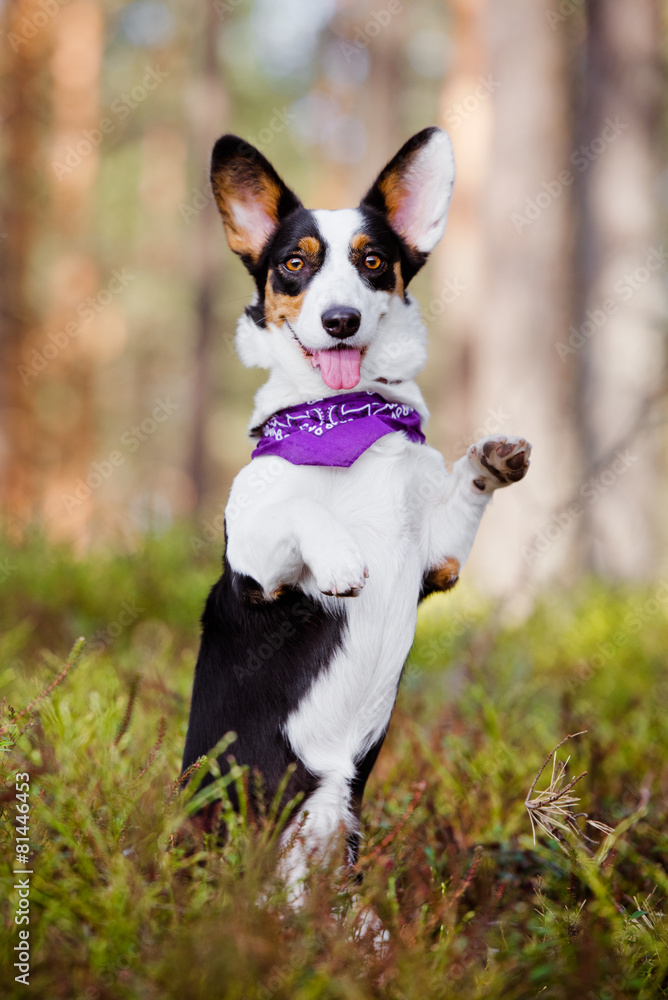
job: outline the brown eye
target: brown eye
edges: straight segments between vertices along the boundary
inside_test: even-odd
[[[304,265],[303,261],[299,256],[295,256],[286,260],[285,265],[286,268],[291,271],[298,271],[302,269]]]
[[[365,265],[370,269],[375,270],[379,268],[381,263],[381,259],[378,255],[372,254],[368,254],[365,258]]]

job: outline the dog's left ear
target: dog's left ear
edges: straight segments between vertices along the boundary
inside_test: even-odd
[[[446,132],[436,127],[429,127],[421,131],[408,140],[381,172],[373,185],[362,200],[361,205],[369,207],[385,215],[394,231],[400,235],[414,253],[425,257],[436,246],[444,232],[455,174],[453,151],[450,139]]]
[[[285,184],[268,160],[255,147],[236,136],[228,134],[218,139],[212,151],[211,170],[211,181],[213,193],[222,218],[229,246],[237,254],[252,273],[280,220],[301,206],[300,200]]]

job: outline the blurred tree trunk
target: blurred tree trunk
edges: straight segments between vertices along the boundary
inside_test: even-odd
[[[401,80],[401,56],[405,33],[405,13],[389,17],[377,35],[366,33],[367,24],[376,25],[373,6],[370,2],[350,3],[346,0],[338,0],[336,12],[331,24],[332,32],[339,37],[335,41],[330,38],[320,63],[329,66],[328,72],[323,71],[312,92],[330,95],[338,112],[346,123],[342,129],[335,128],[326,143],[318,148],[317,176],[317,196],[325,207],[341,208],[356,204],[371,184],[381,167],[396,151],[404,137],[400,138]],[[362,148],[357,147],[359,137],[355,130],[351,138],[346,127],[362,126]],[[353,149],[360,155],[349,160],[344,152]]]
[[[30,24],[39,7],[37,0],[12,0],[4,10],[5,44],[2,71],[2,109],[4,154],[2,219],[0,223],[0,504],[12,534],[18,535],[34,512],[38,487],[35,476],[34,459],[37,443],[36,425],[29,385],[20,377],[20,365],[37,320],[27,285],[27,275],[39,212],[40,172],[37,159],[43,125],[37,113],[43,93],[50,38],[48,31],[32,32],[30,38],[25,37],[24,25]]]
[[[501,502],[487,513],[471,560],[483,587],[499,592],[512,592],[531,569],[543,575],[568,563],[569,554],[565,545],[551,545],[535,560],[525,552],[535,532],[543,527],[554,507],[567,499],[574,480],[575,438],[569,389],[573,365],[559,362],[555,346],[569,326],[571,294],[568,266],[572,222],[570,186],[564,187],[533,220],[526,204],[536,200],[569,164],[571,145],[568,72],[563,35],[551,27],[541,6],[532,0],[449,0],[448,7],[454,16],[455,64],[443,92],[441,121],[452,135],[458,172],[436,296],[446,303],[442,322],[447,331],[449,367],[443,407],[434,415],[438,426],[454,440],[452,459],[463,452],[468,443],[487,433],[521,434],[535,446],[531,472],[525,482],[504,494]]]
[[[193,282],[195,286],[197,327],[194,358],[192,404],[192,421],[188,469],[193,487],[193,502],[196,510],[201,510],[207,488],[206,435],[206,421],[208,417],[212,383],[211,378],[212,344],[215,318],[214,311],[214,299],[219,267],[221,234],[217,210],[209,194],[208,169],[213,143],[224,130],[225,97],[220,80],[217,57],[217,47],[220,22],[213,4],[209,3],[206,8],[204,27],[204,48],[201,75],[196,85],[192,107],[195,126],[194,145],[197,155],[197,163],[205,166],[207,179],[205,185],[206,203],[200,212],[195,233],[194,264]]]
[[[3,286],[3,422],[4,450],[2,488],[4,505],[18,535],[30,518],[43,514],[51,532],[85,541],[91,505],[82,501],[69,510],[64,498],[88,472],[93,428],[89,362],[84,337],[64,333],[69,323],[78,331],[77,306],[98,288],[97,267],[88,253],[76,251],[87,229],[90,195],[97,168],[97,150],[92,147],[72,166],[78,154],[67,152],[84,140],[83,130],[95,128],[99,117],[97,93],[102,51],[103,21],[98,0],[73,0],[48,19],[40,2],[15,0],[8,11],[10,53],[6,71],[6,160]],[[35,240],[45,235],[49,225],[66,235],[72,252],[53,263],[48,287],[28,288]],[[50,143],[46,146],[46,110],[51,99]],[[48,163],[39,156],[46,147]],[[40,199],[49,200],[46,212]]]
[[[442,91],[440,122],[452,138],[456,165],[456,178],[444,244],[437,250],[433,284],[433,299],[425,313],[434,332],[430,345],[430,363],[424,377],[434,399],[443,401],[434,407],[431,429],[437,438],[445,442],[448,460],[455,460],[466,447],[475,424],[472,393],[475,376],[473,368],[474,345],[479,322],[486,258],[486,234],[482,216],[482,200],[486,185],[493,124],[493,104],[490,93],[474,110],[468,110],[467,103],[489,71],[489,55],[485,32],[488,0],[447,0],[446,6],[452,17],[453,62]],[[438,384],[446,376],[445,390],[439,393]]]
[[[401,133],[402,75],[402,58],[406,35],[406,13],[393,16],[383,28],[381,37],[375,45],[372,39],[367,50],[369,54],[369,72],[367,80],[358,91],[363,100],[358,112],[365,126],[367,141],[364,157],[360,163],[354,166],[348,199],[345,204],[356,204],[364,192],[359,190],[360,178],[370,185],[381,168],[395,153],[408,136]],[[374,10],[370,4],[369,15]]]
[[[80,547],[89,543],[96,494],[92,491],[83,500],[76,494],[77,486],[91,474],[95,428],[91,359],[96,355],[95,340],[99,332],[97,310],[92,320],[80,320],[81,305],[100,288],[98,263],[88,249],[94,187],[99,167],[99,147],[86,137],[100,125],[99,89],[104,37],[104,20],[99,0],[72,0],[52,18],[53,48],[51,60],[52,98],[51,142],[46,146],[48,161],[44,165],[50,201],[50,223],[71,248],[52,263],[44,323],[44,334],[57,334],[54,342],[47,335],[37,347],[48,360],[48,366],[32,383],[34,397],[40,413],[40,432],[48,478],[43,485],[43,512],[51,534],[75,540]],[[61,336],[70,323],[76,323],[77,334],[67,338]]]
[[[577,147],[584,147],[589,165],[575,176],[578,199],[578,313],[576,324],[580,372],[579,414],[585,474],[594,476],[592,499],[586,504],[582,540],[590,570],[625,579],[647,577],[656,569],[658,518],[659,456],[656,438],[641,432],[650,412],[649,401],[658,395],[663,374],[662,323],[665,313],[660,277],[668,263],[659,234],[660,207],[657,203],[658,153],[661,101],[661,10],[658,0],[591,0],[587,5],[587,37]]]

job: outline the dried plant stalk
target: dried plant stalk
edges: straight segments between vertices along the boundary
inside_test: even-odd
[[[86,641],[85,637],[79,637],[74,644],[63,668],[53,681],[32,701],[19,712],[13,715],[9,722],[0,727],[0,735],[10,729],[19,719],[28,714],[43,700],[63,681],[71,669],[76,666],[83,650]]]
[[[536,827],[541,828],[549,837],[556,839],[562,849],[568,854],[559,831],[565,834],[574,834],[578,841],[594,844],[594,840],[586,835],[578,823],[578,819],[585,819],[585,824],[605,834],[613,833],[612,828],[603,823],[589,819],[586,813],[574,811],[581,799],[572,794],[573,787],[588,773],[584,771],[569,781],[565,781],[570,755],[565,761],[557,762],[557,751],[569,740],[583,734],[588,731],[581,731],[566,737],[550,751],[533,781],[526,798],[525,803],[531,823],[534,843],[536,843]],[[551,779],[547,788],[537,792],[536,786],[551,759],[552,769]]]

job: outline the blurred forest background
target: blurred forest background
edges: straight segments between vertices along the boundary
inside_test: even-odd
[[[430,332],[430,361],[420,381],[432,414],[428,437],[450,462],[483,433],[522,433],[534,446],[531,475],[490,509],[472,558],[471,576],[480,588],[504,594],[592,572],[620,580],[648,580],[666,570],[665,350],[668,243],[664,237],[668,183],[664,159],[665,32],[659,0],[269,0],[213,0],[192,5],[169,0],[6,0],[1,4],[0,271],[0,489],[3,519],[11,538],[19,541],[34,526],[85,551],[101,543],[131,552],[145,534],[189,521],[193,544],[223,540],[221,515],[232,478],[251,453],[246,431],[254,391],[265,373],[244,370],[233,349],[234,324],[251,295],[251,280],[226,245],[207,182],[210,148],[221,132],[234,131],[259,147],[310,208],[354,206],[384,163],[413,132],[437,123],[452,135],[458,171],[447,236],[415,283]]]
[[[16,951],[14,841],[26,799],[14,801],[17,773],[31,773],[31,985],[35,996],[54,998],[320,998],[651,999],[668,996],[668,862],[666,329],[668,284],[665,1],[654,0],[0,0],[0,939],[0,980],[10,1000]],[[432,415],[427,438],[452,462],[485,433],[523,434],[534,446],[530,474],[488,509],[461,589],[423,604],[397,708],[364,805],[363,883],[345,890],[318,876],[305,909],[295,912],[266,891],[268,826],[225,818],[232,836],[222,851],[214,839],[192,855],[177,846],[193,800],[176,794],[197,642],[197,618],[220,559],[228,486],[252,450],[245,433],[262,371],[244,369],[234,351],[235,322],[252,295],[251,279],[228,248],[208,186],[209,156],[216,137],[231,130],[258,146],[310,208],[354,206],[387,160],[411,134],[431,123],[449,130],[458,172],[446,236],[412,286],[429,328],[429,362],[419,380]],[[549,751],[570,732],[582,814],[616,829],[601,845],[569,838],[567,854],[547,834],[533,842],[524,799]],[[372,912],[391,933],[381,950]]]

